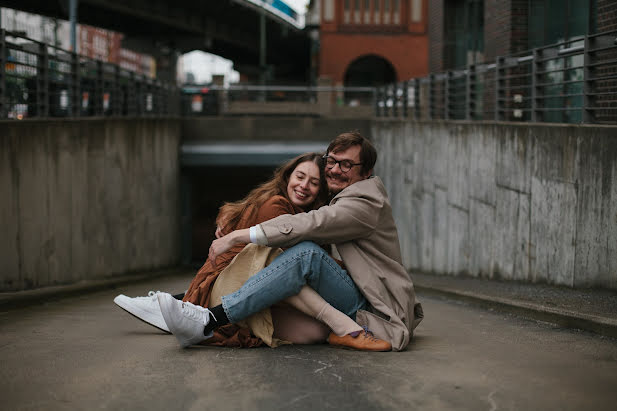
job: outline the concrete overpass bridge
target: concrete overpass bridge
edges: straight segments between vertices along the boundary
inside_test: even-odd
[[[186,0],[78,0],[78,23],[90,25],[120,32],[125,35],[123,43],[129,48],[152,55],[157,59],[157,73],[162,80],[175,79],[175,62],[178,55],[195,50],[200,50],[218,55],[233,61],[235,69],[255,80],[265,73],[271,73],[277,80],[291,82],[306,81],[308,76],[310,41],[301,20],[292,18],[257,0],[224,0],[197,2]],[[34,0],[1,0],[0,6],[65,19],[69,19],[69,0],[46,2]]]

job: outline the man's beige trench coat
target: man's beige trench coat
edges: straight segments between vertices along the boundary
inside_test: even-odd
[[[423,318],[422,306],[416,301],[414,288],[410,277],[402,264],[398,234],[385,188],[381,180],[377,176],[350,185],[333,198],[329,205],[310,212],[293,215],[283,215],[260,224],[271,247],[288,247],[307,240],[322,244],[335,244],[348,272],[371,306],[368,311],[359,310],[356,320],[360,325],[366,325],[378,337],[391,342],[394,351],[399,351],[405,348],[410,340],[413,330]]]

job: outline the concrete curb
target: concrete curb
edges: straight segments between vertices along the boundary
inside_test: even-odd
[[[115,277],[98,280],[88,280],[68,285],[52,286],[31,290],[12,292],[0,293],[0,310],[7,310],[21,308],[67,297],[100,291],[106,289],[115,288],[121,285],[138,282],[185,273],[189,270],[194,271],[192,268],[182,267],[175,267],[156,271],[141,272],[129,275]]]
[[[441,296],[467,302],[485,308],[492,308],[540,321],[552,323],[569,328],[574,328],[592,332],[617,339],[617,319],[586,314],[575,312],[568,310],[545,306],[541,304],[533,303],[498,297],[490,296],[483,294],[440,287],[423,286],[416,284],[414,286],[417,291],[426,295]]]

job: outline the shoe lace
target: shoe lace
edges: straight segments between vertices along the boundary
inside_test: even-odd
[[[143,297],[135,297],[135,300],[148,301],[148,300],[155,301],[157,300],[157,294],[161,292],[159,291],[149,291],[147,296]]]
[[[364,331],[364,337],[371,340],[372,341],[378,341],[378,338],[375,337],[373,332],[369,330],[367,326],[365,325],[366,326],[362,326],[362,327]]]
[[[191,303],[183,302],[181,308],[182,313],[188,317],[194,320],[201,322],[205,325],[209,322],[210,315],[216,322],[216,318],[211,311],[202,307],[197,306]]]

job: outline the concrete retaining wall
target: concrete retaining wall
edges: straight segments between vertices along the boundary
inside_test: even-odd
[[[328,142],[342,132],[353,130],[358,130],[364,135],[370,138],[371,126],[371,118],[340,119],[313,117],[273,116],[229,116],[227,117],[197,117],[184,119],[182,129],[183,142],[188,143],[215,141],[221,143],[232,140],[245,141],[321,141]]]
[[[405,264],[409,269],[432,273],[551,283],[575,287],[604,287],[617,289],[617,127],[513,124],[477,124],[457,122],[407,122],[392,120],[375,120],[371,133],[380,153],[376,174],[382,177],[388,189],[399,228]]]
[[[179,223],[179,174],[178,153],[181,125],[179,120],[116,119],[46,121],[0,122],[0,291],[19,290],[123,274],[136,271],[156,269],[177,264],[180,258]]]

